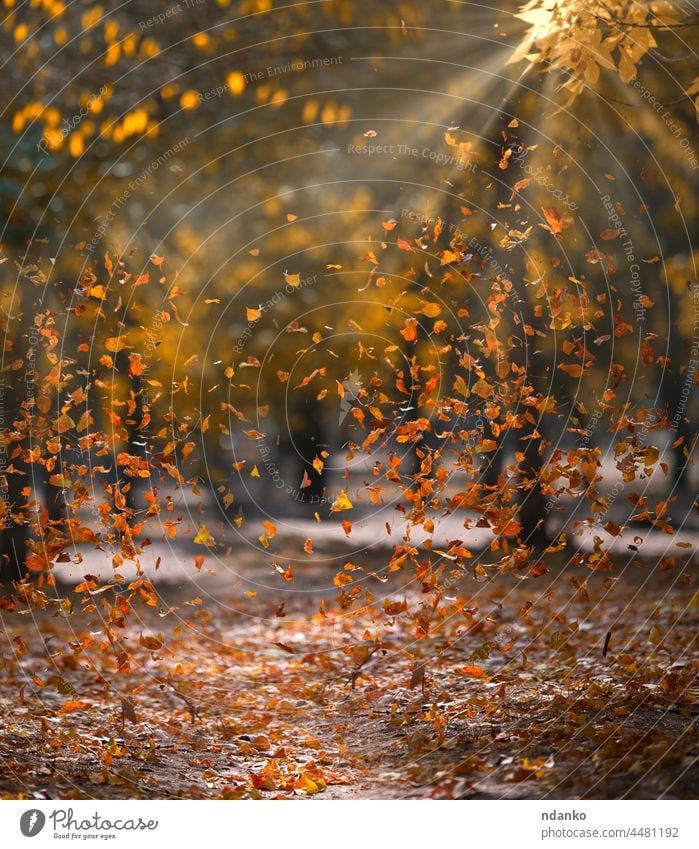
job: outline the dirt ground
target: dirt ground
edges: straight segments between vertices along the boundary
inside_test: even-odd
[[[523,582],[505,574],[494,581],[465,580],[444,597],[440,616],[425,602],[421,615],[403,611],[403,600],[420,594],[412,582],[368,580],[375,604],[342,610],[333,603],[332,570],[299,575],[293,588],[247,594],[216,585],[205,601],[185,588],[164,587],[157,605],[143,603],[122,628],[113,615],[121,587],[93,597],[94,609],[82,611],[71,586],[55,588],[60,598],[77,600],[70,616],[68,602],[37,614],[3,609],[0,637],[0,796],[7,798],[542,798],[695,798],[699,796],[698,572],[688,566],[662,571],[639,565],[601,574],[552,564],[547,575]]]

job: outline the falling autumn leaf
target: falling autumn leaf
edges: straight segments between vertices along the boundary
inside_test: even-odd
[[[197,533],[193,538],[193,542],[200,545],[211,546],[215,545],[215,541],[205,526],[202,525]]]
[[[346,491],[343,489],[331,505],[331,512],[333,513],[352,509],[353,505],[351,501],[348,497]]]
[[[574,221],[571,215],[563,215],[553,208],[546,208],[542,210],[547,223],[546,225],[540,224],[544,229],[548,230],[555,236],[560,236],[564,230],[570,227]]]

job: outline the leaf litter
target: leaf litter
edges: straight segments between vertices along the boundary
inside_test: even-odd
[[[612,579],[563,573],[544,588],[531,581],[475,585],[464,580],[447,600],[452,614],[427,625],[413,606],[392,598],[350,614],[340,605],[314,602],[312,589],[276,606],[263,597],[221,599],[208,609],[198,603],[192,616],[161,614],[147,603],[113,646],[96,617],[77,612],[71,619],[34,611],[33,617],[3,614],[0,754],[3,798],[550,798],[692,797],[699,787],[696,635],[699,613],[695,571],[688,568],[680,574],[658,573],[650,595],[641,568]],[[128,661],[119,651],[119,643],[129,647]]]

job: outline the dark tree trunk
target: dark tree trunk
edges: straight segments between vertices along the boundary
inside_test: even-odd
[[[293,482],[292,487],[294,500],[298,503],[316,507],[328,496],[327,491],[329,475],[325,467],[319,473],[312,463],[317,458],[321,460],[325,466],[329,458],[323,458],[322,453],[329,450],[326,433],[319,405],[308,399],[305,404],[297,411],[293,419],[294,427],[287,450],[292,454],[298,480]]]
[[[538,547],[548,545],[550,541],[546,526],[546,519],[547,511],[546,506],[547,496],[543,493],[539,480],[542,462],[540,451],[542,437],[535,437],[536,425],[527,424],[523,430],[517,431],[518,449],[524,454],[524,458],[520,464],[526,484],[520,488],[520,496],[518,518],[521,528],[519,535],[521,539],[526,545]],[[522,439],[528,440],[523,444]]]
[[[22,578],[25,572],[25,566],[27,554],[27,543],[29,538],[28,527],[25,523],[19,523],[9,520],[0,526],[0,583],[6,584]],[[4,496],[10,504],[14,501],[14,494],[11,486]]]
[[[42,482],[43,498],[42,504],[46,509],[48,516],[48,521],[56,523],[61,522],[67,518],[67,506],[63,490],[49,483],[49,474],[46,472]],[[68,464],[64,463],[65,457],[63,453],[57,458],[57,462],[51,474],[55,474],[62,475],[64,466]]]
[[[551,541],[547,531],[547,497],[541,489],[540,476],[545,459],[544,450],[544,414],[535,407],[524,405],[520,395],[518,414],[523,426],[512,430],[510,434],[515,451],[521,452],[524,456],[518,464],[521,471],[521,480],[517,518],[521,526],[519,537],[527,546],[544,547]],[[512,360],[523,372],[522,387],[531,390],[531,398],[542,399],[548,395],[550,389],[545,376],[536,373],[545,369],[546,353],[541,347],[537,333],[528,336],[524,328],[528,326],[536,331],[543,321],[535,315],[526,284],[526,266],[523,252],[514,249],[508,259],[508,274],[516,291],[518,320],[513,330],[513,338],[520,340],[512,352]],[[516,138],[503,139],[501,133],[514,116],[510,113],[512,105],[507,98],[503,103],[497,134],[493,136],[497,160],[504,159],[508,148],[515,160],[525,148],[524,142]],[[507,205],[513,194],[513,185],[521,175],[517,168],[500,169],[496,161],[492,165],[498,176],[497,196],[501,203]]]
[[[29,539],[29,527],[20,514],[19,507],[27,501],[21,491],[27,484],[28,475],[14,473],[4,474],[8,467],[22,471],[26,470],[21,456],[13,456],[18,443],[12,442],[6,448],[0,468],[0,495],[4,507],[2,519],[0,519],[0,581],[7,583],[21,578],[24,574],[27,555],[27,543]],[[3,415],[6,434],[13,429],[13,423],[19,416],[21,394],[15,386],[5,386]],[[20,381],[13,376],[13,380]]]
[[[662,379],[662,389],[663,397],[668,409],[673,447],[672,485],[675,494],[686,494],[688,490],[688,474],[692,453],[692,443],[695,436],[695,430],[691,427],[690,410],[694,387],[693,374],[687,371],[684,375],[676,375],[666,371]]]
[[[132,376],[131,380],[132,388],[133,412],[126,417],[126,425],[128,436],[128,453],[142,461],[146,456],[146,437],[139,429],[144,417],[145,407],[143,400],[143,384],[140,376]],[[136,475],[127,473],[123,470],[119,486],[125,499],[126,508],[132,510],[137,509],[137,496],[141,488],[142,479]]]

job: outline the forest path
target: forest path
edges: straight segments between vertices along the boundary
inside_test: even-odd
[[[220,798],[283,796],[326,798],[487,797],[695,797],[699,791],[697,686],[699,606],[696,569],[658,571],[644,566],[616,574],[556,569],[552,559],[550,574],[524,582],[505,575],[493,583],[460,582],[443,601],[444,618],[424,608],[422,621],[402,611],[403,596],[416,594],[415,587],[372,581],[376,603],[363,609],[337,609],[330,599],[328,574],[307,575],[281,600],[268,591],[253,597],[232,589],[209,603],[171,586],[166,593],[171,608],[138,603],[122,628],[109,592],[94,597],[95,609],[72,614],[2,612],[0,707],[0,793],[6,797],[55,798]],[[415,636],[431,618],[428,637]]]

